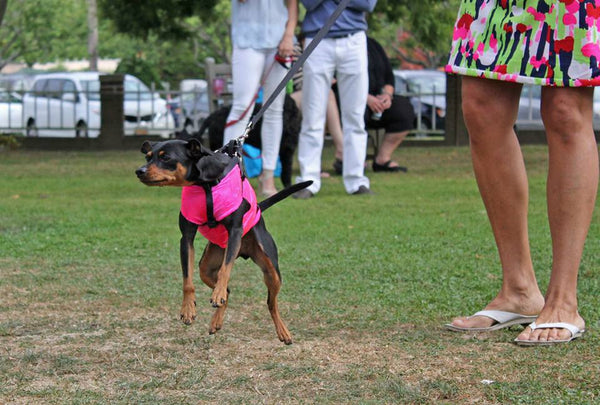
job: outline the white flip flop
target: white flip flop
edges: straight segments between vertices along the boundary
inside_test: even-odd
[[[539,329],[549,329],[553,328],[560,329],[567,329],[571,333],[571,337],[569,339],[557,340],[539,341],[519,340],[517,337],[514,341],[517,345],[524,346],[545,346],[563,343],[568,343],[581,336],[585,333],[585,329],[581,329],[575,325],[568,323],[563,322],[553,323],[545,323],[537,325],[533,321],[529,326],[532,330]]]
[[[489,327],[479,328],[460,327],[452,324],[446,324],[444,325],[448,330],[462,332],[481,332],[497,330],[519,324],[526,325],[534,321],[538,317],[535,315],[524,315],[512,312],[496,310],[484,310],[477,312],[468,318],[476,316],[485,316],[497,322]]]

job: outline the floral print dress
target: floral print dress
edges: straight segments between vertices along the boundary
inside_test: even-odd
[[[452,46],[446,72],[530,84],[571,87],[600,85],[600,0],[463,0],[454,29]]]

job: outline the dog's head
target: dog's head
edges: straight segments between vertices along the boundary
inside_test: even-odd
[[[160,142],[144,142],[140,151],[145,154],[147,163],[136,170],[136,175],[141,182],[149,186],[186,186],[199,183],[212,182],[218,179],[229,164],[231,159],[228,155],[208,150],[195,138],[188,141],[178,140],[172,140]]]

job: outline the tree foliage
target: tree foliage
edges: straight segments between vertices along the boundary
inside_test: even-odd
[[[59,1],[55,0],[13,0],[8,2],[0,30],[0,68],[15,60],[23,60],[30,63],[35,60],[41,55],[47,55],[49,50],[47,46],[47,41],[56,35],[56,31],[52,28],[55,11]]]
[[[122,68],[134,66],[136,60],[152,67],[162,80],[174,84],[184,78],[204,77],[203,61],[210,56],[221,62],[229,62],[231,53],[230,32],[230,0],[98,0],[99,58],[118,58],[124,61]],[[29,65],[39,62],[87,58],[87,0],[9,0],[0,27],[0,67],[11,61],[25,62]],[[379,0],[374,12],[369,17],[369,33],[382,43],[396,67],[411,62],[427,67],[435,67],[443,64],[449,48],[452,26],[460,0]],[[0,0],[0,6],[7,1]],[[155,73],[152,80],[156,81]]]
[[[371,34],[383,44],[394,64],[400,66],[407,63],[428,68],[440,67],[445,62],[449,49],[452,29],[457,13],[460,0],[429,0],[409,1],[379,0],[374,13],[370,17],[369,23]]]
[[[99,5],[105,16],[113,21],[119,31],[137,37],[146,38],[152,34],[156,34],[165,39],[178,39],[187,38],[190,34],[184,22],[185,18],[196,15],[205,17],[210,16],[217,0],[100,0]]]

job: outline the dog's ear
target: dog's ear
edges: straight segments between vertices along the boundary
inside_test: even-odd
[[[188,141],[188,142],[186,146],[190,155],[194,160],[198,160],[204,156],[212,154],[212,152],[204,147],[197,139],[193,138]]]
[[[199,173],[198,176],[198,180],[202,182],[211,182],[219,179],[230,162],[230,159],[227,155],[219,153],[211,153],[213,154],[202,156],[198,162],[197,161],[196,167]]]
[[[146,141],[142,144],[141,148],[141,152],[144,154],[146,154],[151,151],[153,146],[156,143],[154,142]]]

